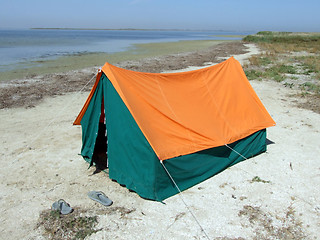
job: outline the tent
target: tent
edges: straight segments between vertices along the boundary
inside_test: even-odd
[[[114,180],[139,194],[143,198],[161,201],[179,192],[164,169],[167,169],[176,183],[182,191],[204,180],[245,159],[266,151],[266,128],[275,125],[275,123],[252,88],[239,62],[232,57],[227,60],[216,65],[192,71],[173,73],[145,73],[122,69],[107,63],[102,68],[97,75],[96,81],[82,109],[74,123],[82,126],[82,143],[81,155],[89,162],[95,161],[96,147],[102,143],[107,153],[104,159],[105,163],[108,159],[109,177]]]

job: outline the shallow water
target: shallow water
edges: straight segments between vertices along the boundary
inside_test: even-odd
[[[0,72],[8,71],[15,69],[28,68],[30,62],[39,62],[55,58],[61,56],[78,54],[99,52],[114,53],[128,50],[133,44],[159,42],[170,42],[184,40],[218,40],[241,39],[240,35],[246,35],[251,33],[246,32],[202,31],[154,31],[132,30],[79,30],[45,29],[31,29],[29,30],[0,30]],[[237,35],[238,37],[232,38],[227,35]]]

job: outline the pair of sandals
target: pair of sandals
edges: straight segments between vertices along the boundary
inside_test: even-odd
[[[87,194],[89,198],[100,203],[101,204],[105,206],[109,206],[113,203],[103,192],[99,191],[91,191]],[[71,213],[73,210],[70,206],[65,200],[61,199],[52,204],[52,210],[61,212],[60,213],[60,214],[65,215]]]

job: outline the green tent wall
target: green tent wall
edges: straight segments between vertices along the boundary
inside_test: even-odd
[[[139,194],[143,198],[161,201],[178,193],[155,153],[124,103],[111,83],[105,74],[102,73],[100,80],[86,111],[83,116],[81,121],[82,131],[82,144],[81,154],[89,163],[93,155],[99,128],[99,122],[101,111],[102,101],[104,101],[105,116],[108,141],[108,149],[109,177],[114,180]],[[236,151],[232,151],[229,147],[223,146],[213,148],[182,156],[175,157],[164,161],[163,162],[177,184],[182,191],[191,187],[198,183],[207,179],[229,167],[243,160],[250,157],[266,151],[266,130],[262,129],[245,138],[228,145]],[[241,153],[241,156],[235,152]]]

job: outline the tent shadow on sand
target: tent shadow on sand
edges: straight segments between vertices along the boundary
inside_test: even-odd
[[[271,145],[276,143],[270,140],[271,139],[266,138],[266,145]]]

